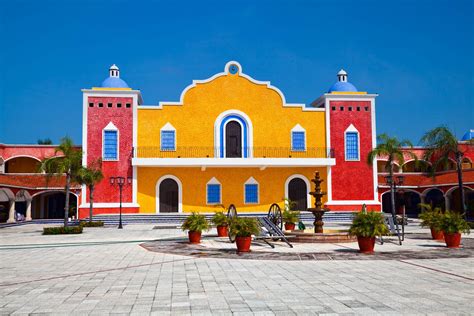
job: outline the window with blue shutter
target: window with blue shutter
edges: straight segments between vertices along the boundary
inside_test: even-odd
[[[175,141],[175,131],[169,130],[170,131],[164,130],[162,130],[161,133],[161,150],[164,151],[172,151],[176,150]]]
[[[245,184],[245,203],[258,203],[258,184]]]
[[[103,159],[106,160],[117,160],[118,158],[118,132],[114,130],[105,130],[104,133],[103,154]]]
[[[359,146],[358,133],[354,132],[347,132],[345,135],[345,152],[346,160],[359,160]]]
[[[301,131],[293,131],[292,134],[292,151],[305,151],[305,132]]]
[[[221,185],[219,184],[208,184],[207,187],[207,204],[219,204],[221,203],[220,199],[221,193]]]

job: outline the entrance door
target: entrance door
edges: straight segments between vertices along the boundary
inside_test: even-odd
[[[159,194],[159,213],[169,213],[178,212],[178,185],[176,181],[169,178],[164,180],[160,183]]]
[[[231,158],[236,158],[234,157],[242,158],[242,132],[241,125],[235,121],[231,121],[227,123],[225,130],[226,140],[225,139],[226,153],[226,157]]]
[[[304,211],[306,211],[307,207],[307,186],[304,180],[303,180],[299,178],[294,178],[289,182],[288,187],[288,198],[292,201],[296,203],[295,210]]]

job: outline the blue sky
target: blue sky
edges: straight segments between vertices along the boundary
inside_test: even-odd
[[[268,80],[283,91],[288,102],[309,103],[326,91],[335,82],[338,69],[343,68],[349,72],[349,80],[360,90],[381,94],[377,100],[377,133],[386,133],[417,142],[424,132],[440,124],[448,125],[460,138],[467,129],[474,128],[473,97],[474,46],[473,1],[188,1],[46,1],[0,1],[0,143],[35,143],[37,139],[49,137],[56,143],[64,135],[70,135],[76,143],[81,143],[82,98],[80,89],[99,85],[108,75],[108,67],[114,62],[121,68],[121,76],[133,88],[141,89],[146,104],[178,100],[181,92],[194,79],[205,79],[222,70],[228,60],[238,60],[246,73],[258,80]]]

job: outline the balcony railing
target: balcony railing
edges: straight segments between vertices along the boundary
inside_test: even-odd
[[[226,150],[219,147],[177,147],[176,150],[161,150],[161,148],[157,146],[140,146],[135,148],[134,147],[133,157],[136,158],[222,158],[226,157]],[[254,158],[334,158],[334,151],[332,148],[318,147],[309,147],[302,151],[294,151],[288,147],[249,147],[247,148],[242,148],[242,151],[241,155],[234,153],[231,158],[245,158],[249,157]]]

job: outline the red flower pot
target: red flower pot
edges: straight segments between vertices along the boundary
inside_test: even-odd
[[[237,235],[236,239],[237,251],[240,252],[249,252],[250,250],[251,241],[251,237],[238,237]]]
[[[358,243],[360,250],[361,253],[373,253],[374,251],[375,241],[375,237],[365,237],[357,236]]]
[[[461,233],[448,233],[444,232],[444,237],[446,244],[448,248],[459,248],[461,240]]]
[[[295,228],[295,223],[285,223],[285,230],[290,231],[294,230]]]
[[[217,226],[217,229],[218,237],[228,237],[228,226]]]
[[[191,244],[199,244],[201,240],[201,232],[199,231],[189,231],[188,234],[189,240]]]
[[[435,240],[442,240],[440,241],[444,240],[444,235],[443,231],[439,230],[440,231],[433,229],[435,228],[430,228],[432,237]]]

